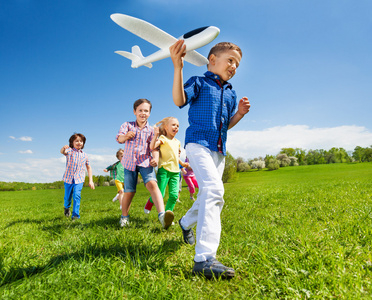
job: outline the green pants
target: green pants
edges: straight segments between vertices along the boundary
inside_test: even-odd
[[[157,183],[163,198],[164,198],[167,185],[168,185],[169,189],[169,195],[168,200],[165,207],[165,211],[169,210],[173,212],[175,205],[178,198],[179,188],[179,173],[177,172],[170,172],[163,168],[159,168],[156,176],[157,178]],[[150,201],[153,203],[152,199],[150,197]]]

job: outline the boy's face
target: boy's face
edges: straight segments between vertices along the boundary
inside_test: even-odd
[[[123,153],[125,152],[120,152],[119,154],[118,152],[118,157],[117,157],[119,161],[121,161],[123,157]]]
[[[77,137],[73,142],[73,147],[78,150],[82,149],[84,145],[84,143],[82,139],[80,138],[82,137]]]
[[[228,50],[228,51],[217,53],[217,55],[211,54],[209,60],[208,70],[215,74],[220,76],[221,80],[224,82],[230,80],[235,74],[240,62],[241,57],[238,51],[234,50]]]
[[[134,114],[136,117],[137,122],[138,124],[142,124],[146,123],[148,118],[150,115],[150,104],[146,103],[143,103],[137,107],[135,111],[134,109]]]

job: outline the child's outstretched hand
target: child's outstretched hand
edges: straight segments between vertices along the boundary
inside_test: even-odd
[[[125,136],[126,136],[127,140],[129,140],[135,137],[135,132],[129,131],[128,131]]]
[[[169,48],[171,56],[172,61],[175,69],[180,68],[182,69],[183,67],[183,59],[186,54],[186,45],[184,45],[184,40],[179,40]]]
[[[244,97],[240,99],[238,106],[238,112],[242,115],[244,115],[249,112],[250,108],[250,103],[247,97]]]
[[[60,151],[62,153],[60,154],[66,155],[65,150],[66,152],[66,149],[70,148],[68,147],[70,146],[66,145],[62,147]]]

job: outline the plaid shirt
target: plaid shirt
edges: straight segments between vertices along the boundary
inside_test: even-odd
[[[226,82],[221,85],[219,76],[209,71],[204,74],[204,77],[196,76],[191,77],[184,85],[184,89],[186,97],[186,103],[179,108],[185,107],[188,103],[190,105],[188,113],[189,126],[186,131],[185,145],[188,143],[196,143],[206,147],[213,151],[220,152],[226,156],[226,146],[227,132],[230,121],[236,109],[236,94],[230,83]],[[219,138],[222,145],[222,149],[218,148]]]
[[[154,129],[147,122],[145,126],[141,129],[137,125],[136,121],[132,122],[126,122],[122,124],[116,137],[116,141],[120,143],[118,139],[120,135],[125,135],[129,131],[135,132],[135,137],[129,140],[125,141],[124,154],[121,162],[122,162],[124,168],[131,171],[135,171],[136,166],[146,167],[150,167],[151,152],[149,146],[154,134]]]
[[[63,178],[64,183],[72,184],[74,179],[75,184],[84,183],[85,177],[85,171],[84,166],[89,166],[89,162],[87,154],[82,151],[83,150],[78,150],[74,148],[68,148],[65,150],[66,162],[66,169]]]

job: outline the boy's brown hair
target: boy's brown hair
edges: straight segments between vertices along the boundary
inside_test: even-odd
[[[136,111],[137,107],[141,105],[143,103],[148,103],[150,106],[150,111],[151,113],[152,106],[151,102],[149,100],[142,98],[144,99],[139,99],[134,102],[133,107],[134,111]]]
[[[242,52],[240,48],[236,45],[232,43],[228,42],[221,42],[212,47],[208,55],[208,60],[213,53],[216,57],[218,53],[227,51],[232,50],[236,50],[240,55],[242,59]]]
[[[117,159],[119,159],[119,155],[120,153],[124,153],[124,150],[120,148],[117,152],[116,155]]]
[[[83,149],[85,145],[86,139],[86,138],[83,134],[79,133],[76,133],[72,135],[69,139],[69,147],[72,148],[73,148],[73,144],[74,140],[78,138],[79,136],[82,139],[83,143],[83,147],[80,149]]]

